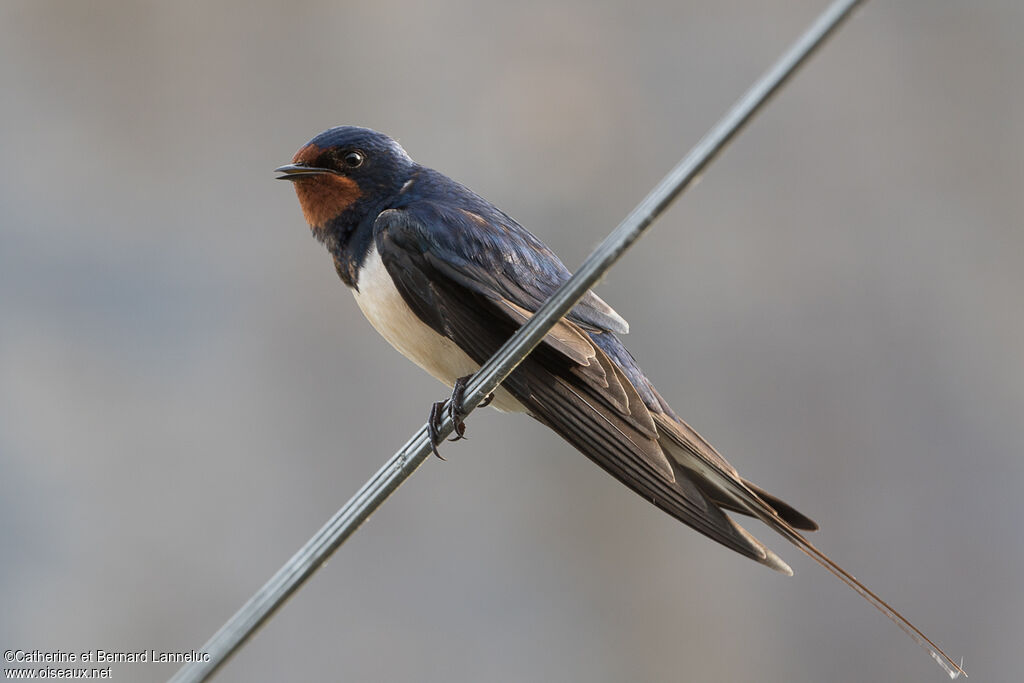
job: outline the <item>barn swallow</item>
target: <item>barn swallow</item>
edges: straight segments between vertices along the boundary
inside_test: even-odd
[[[461,184],[412,160],[395,139],[366,128],[343,126],[322,132],[299,150],[290,164],[277,168],[278,179],[291,180],[313,235],[328,248],[340,279],[351,289],[364,316],[394,348],[455,391],[571,276],[556,254],[515,220]],[[934,654],[959,668],[909,622],[805,539],[800,531],[817,530],[817,524],[790,505],[746,480],[703,438],[676,415],[617,337],[628,332],[628,323],[595,293],[588,292],[493,394],[493,406],[505,412],[523,412],[547,426],[621,482],[670,515],[717,542],[781,573],[792,575],[791,567],[726,514],[737,513],[759,519],[853,588]],[[460,434],[462,416],[452,415]]]

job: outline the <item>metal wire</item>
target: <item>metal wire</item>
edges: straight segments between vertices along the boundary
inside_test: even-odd
[[[679,194],[685,190],[768,100],[864,0],[838,0],[832,3],[798,40],[777,61],[617,227],[523,327],[488,360],[467,384],[462,411],[469,413],[509,375],[589,288],[593,286]],[[201,648],[207,660],[186,664],[169,680],[173,683],[205,681],[223,665],[330,556],[423,462],[432,452],[427,425],[423,425],[391,459]],[[443,439],[454,429],[446,406],[439,433]]]

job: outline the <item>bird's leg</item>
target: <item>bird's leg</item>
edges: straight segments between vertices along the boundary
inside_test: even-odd
[[[451,399],[451,415],[455,428],[456,436],[450,439],[450,441],[456,441],[467,438],[465,435],[466,427],[463,421],[467,414],[462,411],[466,387],[473,375],[466,375],[455,380]],[[494,397],[493,391],[485,397],[477,406],[477,408],[485,407],[493,401]]]
[[[464,422],[466,414],[462,409],[467,384],[472,375],[467,375],[456,379],[454,383],[450,403],[449,413],[453,422],[455,435],[449,441],[457,441],[465,438],[466,426]],[[428,421],[428,432],[435,455],[444,461],[437,448],[441,440],[439,433],[441,426],[444,401],[439,401],[432,405]],[[493,392],[485,397],[477,407],[485,407],[491,403],[494,398]]]
[[[466,414],[462,409],[466,386],[472,375],[467,375],[456,379],[454,383],[450,403],[450,413],[453,423],[455,435],[448,441],[457,441],[465,438],[466,427],[464,421]]]
[[[471,375],[455,379],[452,394],[449,401],[449,413],[452,419],[455,436],[449,441],[456,441],[465,438],[466,427],[464,421],[465,414],[461,409],[464,398],[466,384]],[[443,400],[433,403],[428,420],[428,433],[435,456],[442,460],[446,460],[438,451],[438,446],[441,441],[440,432],[444,402]]]
[[[433,403],[428,419],[428,434],[434,455],[441,460],[446,460],[440,453],[437,447],[441,440],[439,433],[442,420],[442,411],[444,404],[443,400]]]

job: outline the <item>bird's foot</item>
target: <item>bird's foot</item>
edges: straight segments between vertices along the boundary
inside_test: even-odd
[[[456,379],[453,386],[453,390],[450,400],[450,413],[453,423],[455,435],[448,441],[457,441],[465,438],[466,427],[464,421],[466,414],[462,409],[466,386],[472,375],[467,375]]]
[[[452,420],[455,435],[448,440],[455,441],[465,439],[466,426],[464,422],[466,414],[462,409],[467,384],[472,375],[456,378],[449,404],[449,414]],[[444,401],[439,401],[432,405],[428,422],[428,431],[434,453],[439,459],[445,460],[440,454],[437,447],[441,443],[440,429],[443,418]],[[485,407],[495,398],[492,392],[477,407]]]
[[[433,404],[429,414],[427,426],[428,426],[428,435],[434,455],[441,460],[447,460],[440,453],[438,449],[438,444],[442,441],[439,433],[442,420],[442,412],[444,405],[444,401],[438,401]]]

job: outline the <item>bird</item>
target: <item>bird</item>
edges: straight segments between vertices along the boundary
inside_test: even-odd
[[[311,234],[327,248],[341,281],[353,291],[357,305],[374,328],[399,352],[452,389],[451,411],[457,437],[465,434],[460,398],[466,381],[572,274],[546,245],[502,210],[446,175],[415,162],[395,139],[367,127],[337,126],[318,134],[296,152],[290,163],[275,169],[278,179],[291,181]],[[626,486],[687,526],[745,557],[789,576],[791,566],[732,518],[733,513],[758,519],[843,581],[901,627],[950,671],[961,671],[958,665],[893,608],[809,542],[801,532],[818,530],[818,524],[791,505],[740,476],[739,472],[707,441],[674,412],[619,339],[630,331],[627,321],[593,291],[588,291],[488,399],[499,411],[524,413],[546,426]],[[431,437],[436,451],[439,401],[431,410]]]

